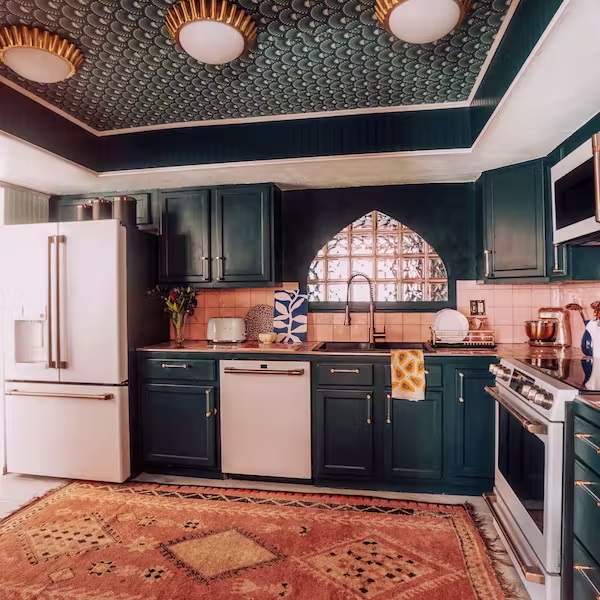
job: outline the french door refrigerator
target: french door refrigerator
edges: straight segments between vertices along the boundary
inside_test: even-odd
[[[132,363],[128,346],[128,290],[127,235],[140,235],[123,227],[115,220],[7,226],[0,228],[0,269],[3,292],[1,301],[5,376],[5,414],[7,471],[17,473],[121,482],[130,476],[130,429],[129,370]]]

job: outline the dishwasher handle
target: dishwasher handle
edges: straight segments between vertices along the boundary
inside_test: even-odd
[[[289,369],[285,370],[279,369],[250,369],[231,367],[227,367],[223,369],[225,374],[237,374],[260,375],[272,375],[295,376],[300,376],[304,375],[305,371],[304,369]]]

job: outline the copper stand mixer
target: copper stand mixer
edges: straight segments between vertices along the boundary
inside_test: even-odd
[[[557,307],[549,307],[539,309],[539,320],[525,321],[525,329],[531,346],[542,347],[566,347],[571,346],[571,332],[568,311],[565,309]]]

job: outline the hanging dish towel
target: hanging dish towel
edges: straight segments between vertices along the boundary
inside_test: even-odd
[[[392,390],[392,398],[402,400],[419,401],[425,399],[426,380],[425,379],[426,372],[424,366],[424,356],[423,351],[417,350],[393,350],[391,354]]]

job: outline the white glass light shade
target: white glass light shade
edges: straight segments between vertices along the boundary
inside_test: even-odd
[[[409,43],[420,44],[433,42],[443,37],[452,31],[460,22],[462,15],[461,7],[456,0],[404,0],[395,6],[388,15],[388,27],[390,32],[401,40]]]
[[[22,77],[35,82],[47,84],[48,83],[55,83],[67,79],[72,73],[72,66],[68,61],[54,53],[42,49],[27,47],[13,47],[5,50],[2,59],[5,64],[16,73]]]
[[[179,43],[184,50],[199,62],[214,65],[229,63],[237,58],[245,51],[245,37],[234,27],[217,21],[207,20],[200,20],[191,22],[183,26],[179,32]]]

